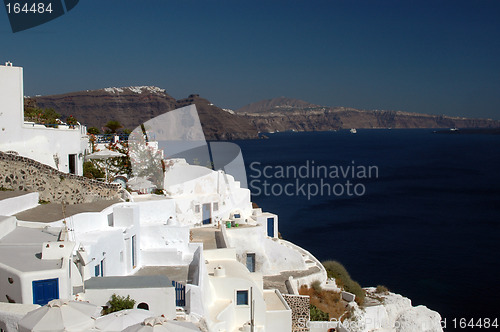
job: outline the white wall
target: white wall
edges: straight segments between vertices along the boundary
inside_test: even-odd
[[[17,132],[25,120],[22,113],[19,113],[19,110],[23,109],[24,102],[23,91],[23,69],[20,67],[13,67],[0,65],[0,142],[11,143],[13,138],[17,137]]]
[[[7,302],[7,295],[17,303],[23,303],[22,290],[23,285],[22,284],[20,275],[18,271],[10,267],[0,263],[0,302]],[[12,284],[7,280],[12,277]]]
[[[267,232],[267,226],[261,225],[252,227],[241,227],[226,229],[227,238],[229,247],[235,248],[238,259],[241,263],[246,264],[246,253],[255,253],[256,261],[256,271],[266,275],[270,275],[277,274],[281,271],[286,270],[302,270],[306,268],[302,255],[297,251],[282,245],[266,236]]]
[[[42,270],[38,271],[26,272],[20,274],[20,280],[22,291],[22,303],[29,304],[33,304],[33,289],[32,285],[33,281],[40,280],[51,279],[58,278],[59,294],[59,298],[71,298],[72,292],[71,283],[69,279],[69,260],[66,258],[62,260],[62,266],[60,269],[48,270]]]
[[[102,260],[104,259],[104,276],[119,276],[127,274],[127,262],[125,256],[125,244],[122,231],[120,230],[113,231],[105,231],[103,232],[86,234],[85,237],[81,237],[81,246],[84,247],[91,262],[85,266],[85,275],[83,276],[85,280],[95,275],[95,266],[100,265]],[[119,252],[124,252],[122,261],[122,258]]]
[[[217,299],[226,299],[232,301],[231,309],[234,311],[234,326],[227,326],[227,330],[230,331],[234,330],[238,327],[242,327],[250,318],[250,305],[236,305],[236,292],[239,290],[248,290],[248,299],[250,304],[250,288],[252,288],[253,294],[253,299],[255,302],[255,324],[264,326],[266,322],[266,307],[261,290],[252,282],[246,279],[226,277],[214,277],[209,279],[215,290]]]
[[[189,226],[173,226],[162,224],[151,224],[141,226],[141,249],[170,248],[174,248],[181,251],[189,251],[190,230]]]
[[[125,297],[129,295],[131,299],[135,300],[135,308],[142,302],[147,303],[151,312],[158,316],[163,314],[168,319],[173,319],[176,317],[175,306],[175,287],[159,287],[157,288],[153,288],[101,289],[86,289],[85,294],[85,300],[99,306],[105,306],[114,294]]]
[[[21,196],[18,196],[1,200],[0,201],[0,215],[10,216],[18,213],[25,210],[33,208],[38,206],[39,195],[36,191],[35,193],[27,193]]]
[[[29,304],[33,304],[33,292],[32,281],[58,278],[59,294],[60,298],[70,298],[72,292],[71,283],[69,279],[69,259],[63,257],[62,262],[62,267],[58,269],[42,270],[36,271],[22,272],[0,263],[0,302],[7,302],[6,294],[17,303]],[[12,285],[8,280],[8,278],[12,278],[13,282]]]
[[[2,238],[14,230],[15,230],[17,225],[17,221],[16,217],[10,216],[6,216],[0,215],[0,238]]]
[[[137,203],[139,207],[140,211],[140,216],[141,224],[150,223],[154,222],[163,223],[167,221],[170,216],[175,217],[176,215],[175,205],[175,201],[171,199],[164,199],[160,200],[145,201]]]
[[[292,331],[292,310],[282,310],[280,311],[266,311],[266,331],[275,332],[287,332]]]

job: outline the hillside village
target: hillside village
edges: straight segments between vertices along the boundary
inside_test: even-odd
[[[264,211],[253,203],[246,185],[241,153],[233,143],[206,144],[194,105],[189,105],[150,120],[130,134],[138,140],[127,143],[136,173],[135,179],[121,177],[96,180],[83,177],[83,162],[99,152],[109,152],[109,142],[91,146],[85,125],[63,123],[55,127],[25,121],[23,113],[23,69],[7,63],[0,67],[0,246],[0,331],[250,331],[254,332],[305,331],[442,331],[439,314],[421,306],[413,307],[410,300],[387,291],[379,292],[373,288],[366,289],[367,299],[363,305],[357,304],[355,295],[342,289],[328,274],[324,266],[307,250],[279,237],[279,215]],[[314,286],[339,295],[343,319],[329,321],[311,321],[310,296],[300,294]],[[169,135],[190,139],[185,150],[210,151],[213,169],[191,163],[185,158],[175,157],[180,151],[161,143],[173,137]],[[230,160],[216,161],[217,151],[232,152]],[[115,308],[116,298],[129,304],[129,309]],[[147,165],[163,165],[159,172],[150,172]],[[117,157],[111,154],[102,159]],[[144,158],[144,151],[152,152]]]

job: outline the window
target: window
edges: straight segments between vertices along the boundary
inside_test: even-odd
[[[239,213],[235,213],[234,216],[235,219],[237,219],[241,218],[241,215]]]
[[[100,275],[100,265],[96,265],[95,268],[95,274],[94,272],[95,277],[99,277]]]
[[[135,268],[136,266],[137,260],[137,256],[136,249],[137,251],[136,244],[136,235],[133,235],[131,239],[132,253],[132,268]]]
[[[251,272],[255,272],[255,253],[247,253],[246,261],[246,265],[250,273]]]
[[[110,214],[109,213],[107,217],[108,221],[108,225],[109,227],[113,227],[114,225],[113,213]]]
[[[195,213],[200,213],[200,205],[198,204],[196,205],[195,206]]]
[[[139,304],[138,305],[137,307],[138,309],[149,310],[149,305],[147,303],[143,302]]]
[[[123,251],[120,251],[120,262],[123,262],[124,260],[124,255]]]
[[[213,211],[218,211],[218,202],[214,202],[213,205]]]
[[[236,304],[239,305],[248,305],[248,290],[238,290],[236,296]]]

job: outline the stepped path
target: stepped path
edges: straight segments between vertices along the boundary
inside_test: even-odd
[[[225,248],[222,237],[222,232],[216,227],[201,227],[197,228],[191,228],[191,242],[202,242],[204,250],[214,249]]]

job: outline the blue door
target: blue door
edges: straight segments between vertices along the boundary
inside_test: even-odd
[[[54,299],[59,299],[58,280],[56,277],[55,279],[38,280],[32,282],[33,294],[33,304],[45,305],[50,301]]]
[[[203,224],[210,224],[211,222],[211,204],[209,203],[202,205],[202,212]]]
[[[274,217],[273,219],[272,217],[267,219],[267,235],[270,237],[274,237]]]

